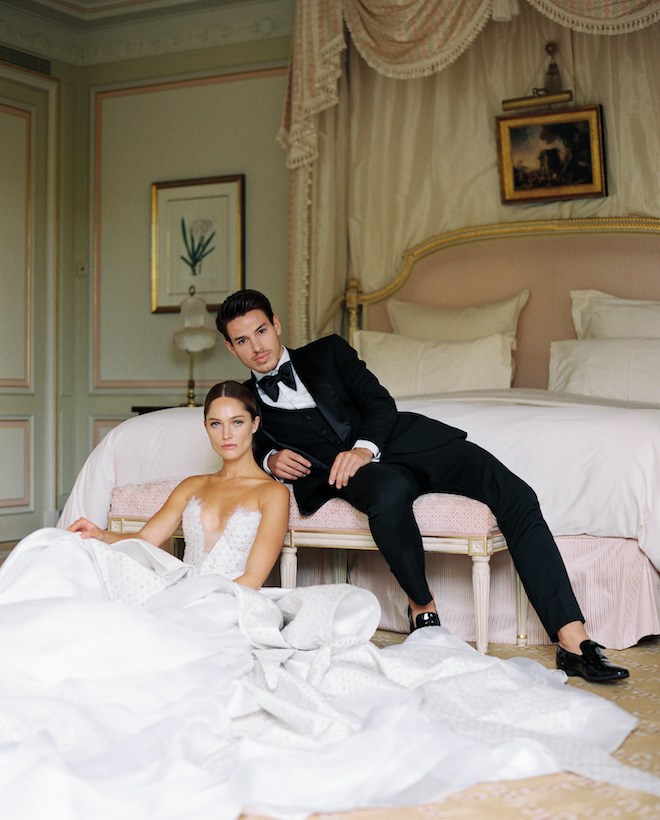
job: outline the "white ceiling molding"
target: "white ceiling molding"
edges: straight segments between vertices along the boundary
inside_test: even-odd
[[[256,2],[260,0],[122,0],[118,2],[114,0],[2,0],[2,5],[11,6],[43,18],[80,27],[108,21],[134,20],[167,12],[205,8],[216,8],[220,6],[238,5]]]
[[[38,56],[79,66],[92,65],[135,58],[155,56],[246,42],[290,36],[293,24],[294,0],[265,0],[261,2],[245,2],[234,5],[220,5],[215,1],[213,8],[201,8],[192,0],[173,4],[172,0],[148,0],[134,4],[135,12],[127,19],[125,4],[121,21],[110,17],[96,18],[93,25],[82,28],[53,20],[47,13],[29,13],[0,1],[0,43]],[[98,0],[77,0],[78,9],[97,8],[99,16],[109,4]],[[60,5],[57,0],[50,0],[49,6]],[[144,17],[147,7],[153,16]],[[44,0],[34,6],[46,6]]]

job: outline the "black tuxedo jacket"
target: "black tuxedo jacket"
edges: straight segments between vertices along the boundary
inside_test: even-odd
[[[440,447],[455,438],[465,438],[466,434],[458,429],[415,413],[398,412],[393,398],[358,357],[354,349],[338,335],[331,335],[289,352],[293,366],[323,415],[343,444],[343,449],[351,449],[358,438],[373,442],[381,451],[381,461],[386,463],[389,459]],[[314,464],[310,475],[293,482],[294,492],[300,511],[308,515],[336,494],[334,488],[327,484],[327,469],[320,468],[313,452],[305,452],[293,441],[281,435],[277,438],[269,433],[268,417],[270,408],[260,401],[254,375],[249,383],[256,397],[262,423],[255,437],[255,453],[259,464],[270,450],[292,449],[307,458]]]

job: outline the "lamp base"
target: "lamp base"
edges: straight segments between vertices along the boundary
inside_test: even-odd
[[[188,401],[179,405],[182,407],[193,407],[200,406],[195,403],[195,398],[194,393],[195,385],[194,380],[190,379],[188,382]]]

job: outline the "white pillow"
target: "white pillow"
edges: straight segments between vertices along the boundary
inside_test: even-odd
[[[549,391],[580,394],[595,397],[654,403],[660,403],[660,339],[611,339],[607,340],[565,340],[551,343],[549,382]]]
[[[660,301],[636,300],[620,298],[595,290],[571,291],[573,322],[578,339],[649,338],[660,338]]]
[[[511,338],[499,334],[479,339],[452,343],[418,340],[403,336],[375,331],[355,331],[354,344],[359,356],[366,364],[369,369],[395,398],[410,396],[478,389],[497,389],[510,387],[512,379]]]
[[[480,338],[497,334],[505,335],[515,339],[519,315],[529,298],[529,289],[524,289],[513,296],[500,301],[461,307],[439,307],[423,306],[392,299],[388,300],[387,307],[389,318],[395,333],[417,339],[431,339],[441,341],[459,341]]]

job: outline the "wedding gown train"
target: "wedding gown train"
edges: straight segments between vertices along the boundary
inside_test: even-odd
[[[378,650],[369,640],[378,625],[379,607],[372,593],[346,585],[254,591],[231,581],[241,573],[259,523],[260,513],[237,509],[222,534],[203,531],[199,502],[192,500],[184,514],[184,562],[136,538],[110,546],[56,529],[40,530],[20,542],[0,570],[0,815],[9,820],[117,820],[234,820],[243,810],[295,820],[316,812],[429,803],[483,780],[512,779],[568,770],[592,778],[660,795],[660,780],[619,763],[609,755],[636,726],[636,718],[594,694],[564,685],[565,675],[523,658],[506,661],[480,654],[442,628],[419,629],[399,645]]]

